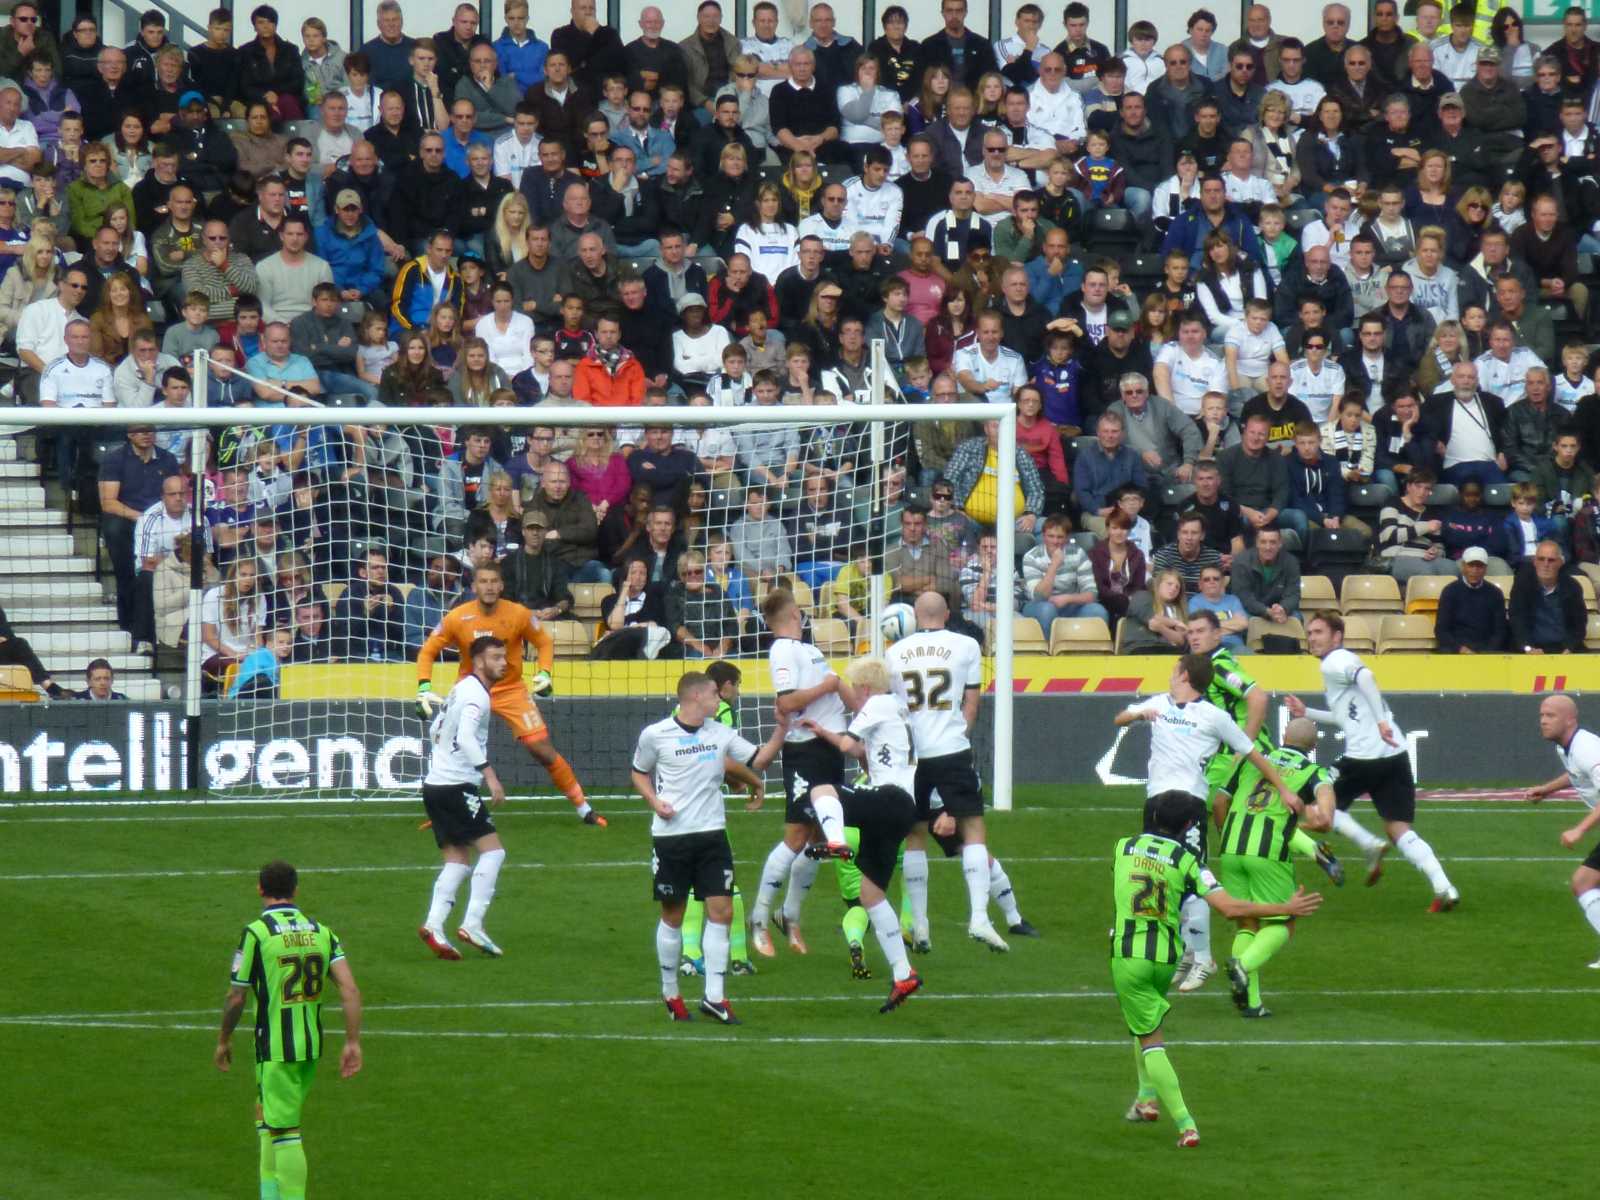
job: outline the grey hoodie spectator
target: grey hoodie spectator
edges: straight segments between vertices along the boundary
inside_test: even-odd
[[[769,499],[767,489],[757,486],[748,489],[745,496],[745,514],[730,526],[728,533],[736,561],[747,577],[770,579],[793,570],[794,560],[792,548],[781,521],[769,514]]]

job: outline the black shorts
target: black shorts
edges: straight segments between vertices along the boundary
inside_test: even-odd
[[[813,786],[826,784],[842,791],[846,776],[844,753],[818,737],[810,741],[785,744],[782,753],[782,767],[786,802],[785,819],[788,824],[815,824],[815,811],[810,802],[810,791]]]
[[[1208,830],[1210,823],[1210,810],[1208,804],[1198,797],[1191,796],[1192,803],[1191,816],[1192,823],[1185,836],[1184,844],[1202,865],[1206,865],[1208,849]],[[1148,834],[1157,833],[1154,822],[1154,807],[1157,797],[1147,797],[1143,814],[1143,831]]]
[[[1583,861],[1581,865],[1592,870],[1600,871],[1600,842]]]
[[[1415,812],[1415,783],[1408,754],[1402,753],[1374,760],[1343,757],[1337,763],[1334,783],[1337,809],[1347,811],[1355,800],[1364,795],[1369,795],[1380,817],[1387,822],[1413,823]]]
[[[887,890],[893,875],[900,846],[917,817],[913,798],[900,787],[887,786],[879,788],[846,789],[842,794],[845,824],[858,828],[860,834],[855,864],[865,878],[870,880],[881,890]]]
[[[970,748],[953,754],[920,760],[916,766],[915,797],[917,821],[933,820],[932,793],[937,789],[944,810],[956,819],[983,815],[984,803],[980,781]]]
[[[497,833],[487,805],[481,798],[475,785],[425,785],[423,789],[423,802],[438,846],[470,846],[483,837]]]
[[[652,858],[652,896],[658,902],[687,902],[692,890],[695,897],[701,899],[731,896],[734,884],[734,858],[725,829],[654,838]]]

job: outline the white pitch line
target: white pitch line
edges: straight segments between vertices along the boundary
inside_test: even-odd
[[[1293,989],[1273,991],[1274,997],[1328,999],[1372,998],[1381,999],[1457,997],[1542,997],[1593,996],[1595,988],[1439,988],[1355,989]],[[534,1010],[580,1006],[588,1008],[653,1007],[661,1003],[657,997],[571,998],[469,1002],[376,1003],[364,1005],[364,1013],[425,1011]],[[69,1013],[20,1014],[0,1017],[0,1026],[48,1024],[73,1025],[212,1015],[215,1009],[188,1009]],[[919,992],[916,1003],[985,1003],[1031,1001],[1106,1001],[1116,997],[1111,990],[1081,990],[974,993]],[[740,996],[739,1006],[785,1004],[858,1004],[876,1000],[872,992],[820,995]],[[1217,990],[1183,1000],[1231,1002],[1229,995]]]
[[[902,1036],[763,1035],[745,1031],[719,1036],[613,1033],[589,1033],[562,1031],[387,1030],[364,1028],[362,1036],[429,1040],[544,1041],[674,1044],[699,1048],[709,1045],[736,1047],[779,1045],[817,1046],[822,1045],[993,1048],[1127,1048],[1128,1038],[963,1038]],[[1186,1050],[1204,1048],[1244,1049],[1355,1048],[1415,1049],[1563,1049],[1600,1047],[1600,1040],[1402,1039],[1221,1039],[1177,1040],[1173,1044]],[[30,1023],[41,1027],[160,1032],[214,1032],[215,1024],[165,1024],[134,1022],[74,1022],[38,1021]]]

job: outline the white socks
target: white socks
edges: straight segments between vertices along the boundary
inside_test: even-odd
[[[798,855],[781,840],[770,852],[763,869],[760,884],[751,913],[751,918],[754,923],[765,925],[768,921],[773,903],[789,877],[790,869]]]
[[[463,924],[470,930],[481,930],[487,909],[495,894],[498,874],[506,858],[506,850],[502,848],[481,853],[475,868],[472,872],[468,906]]]
[[[725,996],[724,987],[729,958],[730,936],[730,925],[714,923],[708,919],[704,927],[702,939],[705,967],[705,999],[716,1004],[723,1003]]]
[[[819,861],[800,855],[795,858],[790,868],[789,877],[789,886],[784,899],[783,912],[786,921],[797,924],[801,918],[802,905],[814,882],[821,865]]]
[[[1425,875],[1436,895],[1443,895],[1450,890],[1451,884],[1430,846],[1412,830],[1408,830],[1394,844],[1409,862]]]
[[[881,900],[868,910],[868,916],[880,946],[891,967],[894,979],[897,983],[910,977],[911,969],[900,929],[898,915],[887,900]],[[1600,890],[1592,894],[1600,898]]]
[[[922,930],[928,927],[928,860],[926,850],[908,850],[904,854],[902,866],[903,885],[910,901],[914,930]]]
[[[467,863],[445,862],[434,882],[432,897],[426,920],[426,927],[437,932],[442,931],[460,885],[473,871]]]
[[[814,791],[812,797],[812,804],[826,841],[831,844],[841,844],[845,842],[844,824],[841,800],[836,796],[819,795]]]
[[[1333,829],[1352,842],[1365,854],[1383,846],[1383,839],[1375,835],[1362,826],[1346,811],[1336,810],[1332,821]]]
[[[968,889],[970,910],[969,923],[974,925],[989,922],[987,910],[990,888],[989,855],[985,844],[979,843],[968,843],[963,846],[961,856],[963,875]]]
[[[1590,889],[1577,896],[1577,903],[1587,919],[1596,932],[1600,934],[1600,889]]]
[[[989,896],[999,907],[1008,926],[1015,926],[1023,920],[1015,897],[1011,882],[998,859],[991,857],[989,863]]]
[[[656,935],[656,946],[661,977],[662,997],[669,1000],[679,996],[678,972],[683,940],[681,928],[674,928],[659,920]],[[708,936],[711,927],[709,922],[705,930]]]
[[[1212,962],[1210,934],[1210,906],[1204,899],[1190,894],[1181,905],[1182,927],[1182,938],[1188,948],[1192,951],[1197,962]]]

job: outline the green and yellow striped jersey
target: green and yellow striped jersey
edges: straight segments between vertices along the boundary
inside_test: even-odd
[[[1219,646],[1212,654],[1213,679],[1205,698],[1222,710],[1242,729],[1247,727],[1248,719],[1247,694],[1257,686],[1255,679],[1241,668],[1233,653],[1227,647]],[[1264,721],[1254,740],[1256,746],[1264,752],[1271,750],[1275,745],[1267,729],[1267,725]]]
[[[308,917],[293,904],[272,905],[244,928],[232,965],[231,983],[251,990],[255,1003],[255,1049],[257,1062],[297,1062],[318,1060],[322,1053],[321,1005],[331,966],[346,956],[335,933]]]
[[[1190,891],[1202,897],[1211,890],[1202,877],[1198,861],[1181,843],[1153,833],[1121,839],[1116,846],[1113,868],[1115,918],[1109,943],[1112,958],[1144,959],[1163,964],[1176,964],[1181,954],[1179,939],[1181,902]]]
[[[1288,843],[1296,828],[1298,817],[1287,808],[1275,787],[1264,778],[1252,762],[1244,761],[1236,777],[1229,811],[1221,833],[1220,853],[1259,857],[1288,861],[1290,854]],[[1266,751],[1265,756],[1282,778],[1286,787],[1308,804],[1314,803],[1317,787],[1333,782],[1328,771],[1298,749],[1283,747]]]

